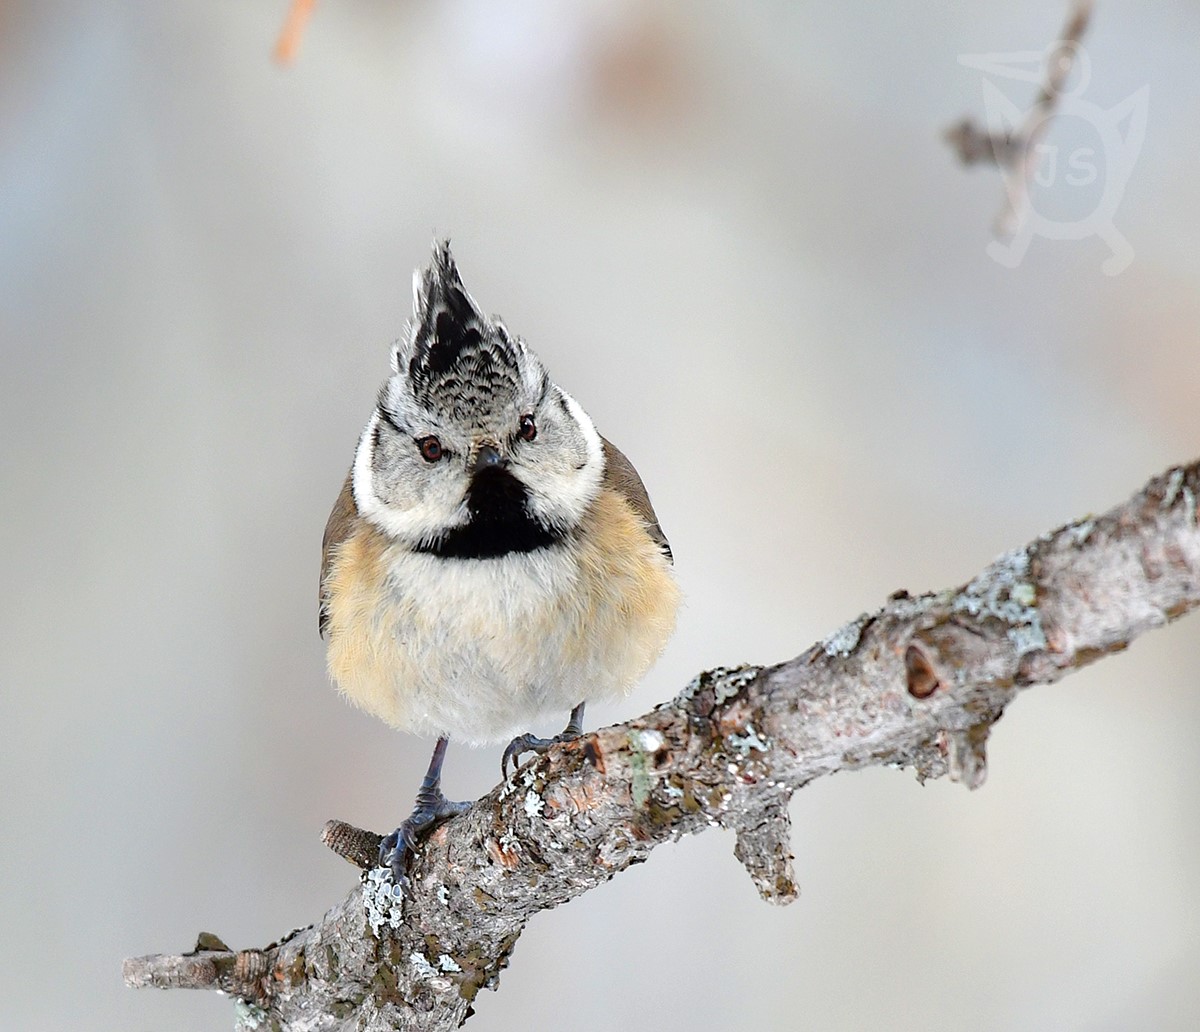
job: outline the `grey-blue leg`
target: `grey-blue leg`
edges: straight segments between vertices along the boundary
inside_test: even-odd
[[[456,815],[468,809],[471,802],[453,802],[446,799],[440,788],[441,770],[449,737],[443,736],[438,739],[426,774],[418,791],[412,813],[394,832],[383,838],[380,845],[379,858],[380,866],[391,866],[394,884],[407,894],[410,890],[410,883],[406,870],[410,857],[414,853],[422,833],[439,821]]]
[[[515,737],[506,748],[502,756],[502,778],[508,778],[508,765],[511,759],[514,771],[518,765],[520,755],[525,752],[534,752],[542,754],[555,744],[576,739],[582,734],[582,722],[586,703],[582,702],[571,710],[568,724],[562,733],[552,738],[540,738],[528,733]]]

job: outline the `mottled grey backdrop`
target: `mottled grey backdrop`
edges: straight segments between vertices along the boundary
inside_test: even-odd
[[[451,234],[466,280],[485,308],[502,314],[641,469],[672,542],[687,603],[670,650],[630,701],[588,716],[608,722],[650,708],[708,664],[787,658],[901,586],[916,591],[962,582],[1000,551],[1124,496],[1149,474],[1200,451],[1197,4],[1101,4],[1088,43],[1088,101],[1106,110],[1149,83],[1149,129],[1115,220],[1137,256],[1119,277],[1102,275],[1103,242],[1037,240],[1014,271],[984,254],[1002,188],[994,170],[960,171],[938,138],[942,126],[984,105],[983,74],[959,65],[959,54],[1041,49],[1065,11],[1046,3],[556,3],[323,0],[293,69],[268,61],[287,0],[0,2],[0,468],[4,520],[0,732],[0,1026],[24,1032],[228,1029],[231,1003],[211,995],[132,993],[119,985],[123,955],[186,948],[203,928],[240,947],[262,944],[319,915],[355,877],[317,838],[331,815],[388,830],[406,813],[430,745],[391,732],[342,703],[326,681],[314,607],[321,529],[409,308],[409,278],[436,234]],[[1187,1030],[1200,1024],[1199,618],[1194,617],[1083,674],[1020,699],[995,731],[989,784],[978,794],[881,769],[811,785],[793,804],[800,901],[780,911],[760,903],[721,831],[680,843],[528,929],[497,994],[482,995],[471,1029],[1100,1030]],[[446,791],[469,797],[495,784],[500,751],[450,748]],[[1039,201],[1060,219],[1094,204],[1109,158],[1097,152],[1093,195],[1058,174]],[[1096,149],[1086,117],[1057,125],[1048,144]],[[1023,105],[1033,85],[994,80]]]

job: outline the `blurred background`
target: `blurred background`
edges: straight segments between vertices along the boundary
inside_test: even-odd
[[[1100,4],[1088,38],[1087,108],[1064,114],[1045,141],[1061,157],[1034,200],[1052,219],[1082,218],[1123,187],[1114,219],[1135,257],[1119,276],[1103,275],[1104,241],[1036,239],[1015,269],[985,253],[1004,192],[995,169],[961,170],[939,134],[966,113],[983,117],[985,78],[1025,110],[1037,86],[961,66],[960,54],[1043,50],[1064,23],[1066,5],[1038,3],[696,3],[329,0],[318,4],[293,67],[269,60],[288,0],[88,3],[0,1],[0,467],[4,520],[0,679],[0,1027],[16,1030],[218,1030],[232,1026],[232,1002],[214,995],[124,990],[123,956],[187,950],[203,928],[239,947],[260,946],[321,915],[356,878],[317,838],[330,816],[388,831],[408,812],[430,743],[399,735],[343,703],[328,683],[315,621],[321,531],[410,308],[410,278],[437,234],[448,234],[472,294],[525,338],[643,474],[672,543],[687,603],[669,651],[630,700],[587,715],[605,723],[642,713],[711,664],[784,660],[902,586],[914,592],[962,583],[997,554],[1069,519],[1116,504],[1154,473],[1200,452],[1197,68],[1200,4]],[[481,994],[470,1028],[929,1030],[1190,1030],[1200,1025],[1200,618],[1193,616],[1078,675],[1020,698],[995,731],[982,792],[880,769],[814,783],[793,801],[800,901],[782,910],[761,903],[720,830],[681,842],[528,928],[497,993]],[[1149,85],[1148,129],[1125,186],[1099,115]],[[500,750],[450,747],[446,792],[473,798],[496,784]],[[1066,179],[1065,157],[1088,150],[1097,175]]]

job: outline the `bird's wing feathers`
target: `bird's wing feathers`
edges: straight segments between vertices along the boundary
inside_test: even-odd
[[[329,517],[323,534],[319,602],[319,634],[324,635],[329,618],[325,594],[325,586],[331,567],[336,546],[349,537],[354,529],[359,517],[353,494],[351,472],[346,479]]]
[[[673,561],[673,555],[668,541],[660,526],[646,489],[634,466],[612,443],[602,437],[605,462],[605,469],[602,484],[613,490],[627,501],[636,513],[645,523],[647,531],[660,548],[669,561]]]

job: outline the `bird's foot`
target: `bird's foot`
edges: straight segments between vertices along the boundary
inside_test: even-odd
[[[407,866],[421,839],[433,825],[463,812],[471,806],[471,802],[456,802],[447,800],[440,790],[429,792],[423,791],[418,794],[416,805],[412,813],[396,830],[382,839],[379,851],[379,865],[391,868],[394,890],[411,896],[411,882],[407,874]]]
[[[520,755],[529,751],[542,755],[556,744],[575,740],[581,736],[582,731],[569,727],[563,732],[551,738],[541,738],[528,733],[520,735],[513,739],[506,748],[502,756],[502,779],[508,779],[508,764],[512,761],[513,773],[518,768]]]

